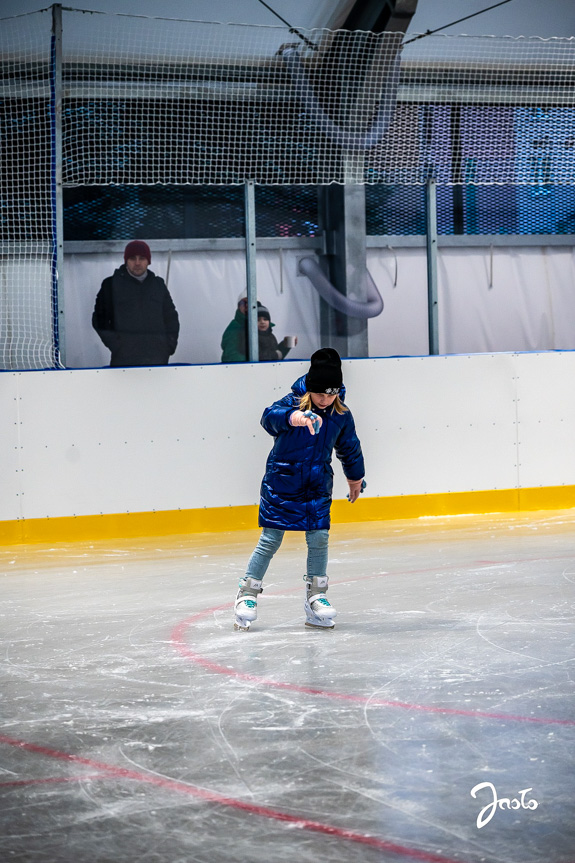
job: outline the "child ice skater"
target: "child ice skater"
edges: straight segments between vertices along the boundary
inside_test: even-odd
[[[323,348],[312,354],[309,372],[293,384],[291,393],[264,410],[261,423],[265,430],[274,437],[274,444],[267,460],[265,475],[262,482],[258,525],[263,528],[259,541],[249,560],[245,576],[240,581],[235,606],[235,629],[247,631],[257,617],[257,599],[262,590],[262,581],[273,556],[280,546],[286,530],[305,531],[307,547],[307,571],[304,576],[306,625],[333,629],[336,612],[326,597],[328,587],[327,564],[333,477],[331,458],[334,449],[342,464],[349,487],[349,500],[353,503],[363,489],[364,461],[352,414],[344,403],[345,391],[340,357],[333,348]]]

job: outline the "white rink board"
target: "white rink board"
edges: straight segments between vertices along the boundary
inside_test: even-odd
[[[0,520],[13,520],[22,516],[21,479],[21,454],[19,434],[21,428],[18,395],[18,383],[20,375],[11,374],[0,374],[0,439],[2,443],[0,447],[0,480],[1,484],[0,503]]]
[[[3,449],[0,463],[3,479],[0,513],[1,520],[249,505],[258,503],[260,483],[271,439],[258,424],[264,407],[290,390],[291,383],[309,367],[306,360],[279,363],[7,373],[1,375]],[[575,356],[574,352],[527,354],[491,354],[350,360],[344,362],[344,379],[367,461],[367,497],[389,496],[575,484],[575,457],[572,442],[575,431]],[[335,458],[335,498],[344,498],[348,488]]]
[[[345,378],[350,390],[348,400],[354,414],[366,457],[370,495],[389,496],[514,488],[517,484],[516,457],[516,413],[514,379],[514,356],[510,354],[355,360]]]
[[[264,391],[274,395],[273,369],[263,366],[212,366],[90,370],[36,373],[21,377],[22,397],[25,510],[27,518],[39,517],[172,510],[257,503],[263,461],[266,455],[267,436],[259,426]]]
[[[519,354],[516,359],[518,402],[521,419],[518,452],[522,485],[528,487],[567,485],[575,484],[575,355],[572,351],[543,354]]]

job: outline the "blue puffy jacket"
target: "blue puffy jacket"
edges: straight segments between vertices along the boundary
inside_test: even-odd
[[[352,481],[364,478],[364,462],[360,442],[356,434],[353,416],[349,410],[339,415],[331,407],[322,411],[314,407],[314,411],[322,417],[323,423],[318,434],[312,436],[307,427],[291,427],[289,417],[293,411],[299,409],[300,397],[306,393],[304,375],[293,384],[291,393],[264,410],[261,422],[263,428],[276,439],[267,460],[266,472],[262,482],[259,515],[259,526],[285,530],[316,530],[330,528],[330,512],[333,484],[332,453],[334,449],[342,464],[345,476]],[[343,387],[339,397],[343,401],[346,392]]]

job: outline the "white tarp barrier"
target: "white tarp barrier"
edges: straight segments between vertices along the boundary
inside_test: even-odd
[[[221,362],[221,335],[235,315],[239,293],[246,287],[245,255],[242,251],[212,252],[173,252],[170,261],[168,287],[180,317],[180,338],[172,363],[208,364]],[[302,253],[269,251],[257,253],[258,298],[270,311],[276,337],[280,341],[287,335],[297,335],[299,344],[289,354],[290,358],[308,358],[316,348],[319,329],[319,298],[307,279],[296,275],[297,262]],[[90,324],[96,296],[101,284],[123,261],[122,257],[108,254],[73,255],[66,256],[65,302],[66,314],[66,365],[72,368],[98,367],[108,365],[110,355]],[[168,271],[168,252],[152,252],[151,270],[165,279]]]
[[[440,351],[447,354],[477,352],[565,350],[575,349],[575,250],[567,247],[464,249],[442,248],[438,256]],[[181,324],[180,343],[171,362],[201,364],[220,362],[220,336],[235,314],[238,293],[245,287],[245,257],[241,251],[172,252],[169,270],[169,289],[178,310]],[[367,266],[384,300],[383,314],[368,321],[370,356],[420,356],[428,353],[426,257],[423,249],[368,249]],[[258,298],[269,308],[278,342],[286,335],[298,335],[298,346],[289,354],[290,359],[307,359],[319,345],[319,298],[307,277],[298,274],[297,261],[311,253],[297,250],[267,251],[257,252]],[[122,258],[104,254],[67,255],[65,286],[66,332],[66,363],[70,368],[107,366],[109,354],[90,325],[95,298],[103,279],[122,263]],[[168,269],[168,252],[154,252],[151,269],[164,278]]]
[[[439,276],[440,352],[445,353],[504,351],[531,351],[575,348],[575,253],[573,248],[546,248],[500,248],[492,250],[442,249],[438,264]]]

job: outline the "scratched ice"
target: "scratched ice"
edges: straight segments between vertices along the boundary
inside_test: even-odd
[[[0,860],[21,863],[282,863],[296,859],[300,863],[410,863],[570,863],[575,857],[575,700],[573,691],[575,578],[574,511],[517,516],[448,518],[333,527],[331,545],[329,597],[339,611],[335,631],[314,631],[303,626],[303,537],[288,535],[266,578],[258,620],[249,633],[232,632],[231,607],[237,583],[258,532],[0,550],[2,656],[0,698]]]

